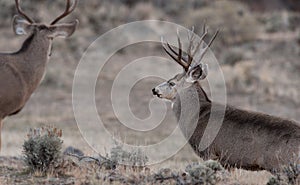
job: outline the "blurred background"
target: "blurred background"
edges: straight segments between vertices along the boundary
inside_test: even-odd
[[[170,21],[188,28],[195,26],[195,33],[200,33],[204,20],[212,33],[219,27],[222,31],[211,48],[219,62],[224,73],[227,89],[228,103],[244,109],[259,111],[295,120],[300,123],[300,1],[296,0],[189,0],[145,0],[141,1],[133,0],[80,0],[77,9],[62,22],[79,18],[80,24],[74,35],[67,39],[56,39],[53,44],[53,49],[51,58],[47,68],[47,73],[42,83],[19,114],[5,120],[2,132],[3,138],[1,155],[17,156],[22,154],[22,145],[29,127],[38,127],[44,124],[51,124],[63,129],[64,147],[73,146],[82,150],[87,154],[93,153],[80,134],[75,121],[72,108],[72,85],[75,69],[87,47],[102,34],[120,25],[134,21],[151,19],[158,20]],[[167,57],[158,43],[140,43],[122,49],[110,58],[99,78],[96,89],[96,101],[99,113],[108,130],[122,138],[126,138],[126,142],[133,143],[145,142],[154,143],[169,135],[172,130],[176,125],[176,120],[170,109],[162,125],[150,132],[144,133],[134,133],[120,124],[112,109],[110,97],[110,93],[113,81],[117,74],[125,65],[138,58],[148,56],[158,56]],[[12,29],[11,21],[15,11],[14,1],[8,0],[0,0],[0,52],[6,52],[17,51],[27,36],[15,36]],[[65,0],[24,0],[21,4],[25,12],[38,22],[44,22],[48,23],[63,11],[65,6]],[[151,89],[162,81],[157,78],[147,78],[137,83],[130,94],[132,112],[138,117],[143,118],[149,117],[148,103],[152,98]],[[172,166],[198,159],[187,145],[175,156],[168,161],[168,165]],[[155,65],[148,69],[155,70]],[[176,64],[169,62],[171,66]]]

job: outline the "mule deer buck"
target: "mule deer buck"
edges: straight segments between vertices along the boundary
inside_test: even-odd
[[[36,23],[22,11],[18,0],[15,1],[18,14],[13,17],[13,29],[17,35],[29,35],[18,52],[10,53],[0,53],[0,150],[1,148],[1,134],[2,122],[5,117],[16,114],[21,110],[36,88],[37,88],[45,73],[45,69],[51,53],[52,40],[57,37],[67,37],[72,35],[76,29],[78,23],[78,19],[70,23],[57,24],[57,22],[68,15],[73,12],[77,4],[77,0],[72,3],[68,0],[67,0],[65,11],[49,24]]]
[[[208,73],[207,65],[202,63],[203,57],[214,40],[218,33],[217,31],[205,48],[200,44],[208,33],[204,26],[203,34],[200,38],[200,41],[196,42],[194,36],[190,35],[193,31],[189,33],[189,45],[186,53],[182,51],[182,44],[178,35],[178,51],[173,48],[169,43],[162,41],[163,48],[170,57],[183,67],[183,73],[176,74],[176,76],[152,89],[152,93],[158,97],[171,101],[173,110],[179,123],[179,127],[197,155],[205,159],[214,159],[219,160],[225,167],[239,167],[250,170],[267,170],[271,171],[279,169],[282,165],[286,165],[299,159],[300,145],[300,124],[293,121],[255,112],[241,110],[229,105],[222,105],[211,101],[199,82],[207,77]],[[204,132],[208,125],[209,118],[212,111],[212,104],[216,103],[216,115],[220,114],[223,106],[225,111],[223,120],[221,127],[216,136],[208,147],[202,150],[199,148],[201,139],[204,135]],[[198,60],[194,59],[195,53],[201,51]],[[197,110],[197,102],[200,106]]]

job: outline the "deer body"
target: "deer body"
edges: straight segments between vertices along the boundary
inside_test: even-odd
[[[16,6],[18,13],[13,19],[13,29],[17,35],[29,35],[27,39],[24,42],[20,50],[14,53],[0,53],[0,129],[0,150],[1,148],[1,136],[2,120],[6,117],[18,113],[25,105],[25,104],[40,83],[45,73],[46,66],[51,53],[52,42],[54,38],[59,37],[65,38],[71,36],[76,29],[78,22],[77,20],[70,23],[55,24],[60,20],[72,12],[75,8],[77,4],[77,0],[71,5],[70,0],[67,0],[67,4],[64,13],[59,16],[49,24],[37,23],[27,16],[21,9],[19,4],[19,0],[15,0]]]
[[[173,110],[179,123],[181,130],[187,130],[187,123],[190,122],[191,117],[182,118],[180,122],[180,116],[186,117],[181,109],[181,105],[191,103],[199,100],[200,108],[197,125],[193,132],[186,135],[189,143],[197,154],[206,160],[211,159],[219,160],[224,166],[233,167],[239,167],[250,170],[258,170],[265,169],[270,171],[275,169],[279,169],[282,165],[288,164],[296,161],[298,156],[300,153],[300,126],[296,122],[260,113],[242,110],[228,105],[226,106],[224,120],[220,129],[216,137],[208,148],[203,151],[199,151],[199,147],[204,131],[206,128],[211,112],[212,102],[210,101],[198,82],[196,82],[187,89],[181,91],[181,95],[178,94],[173,103]],[[192,92],[195,90],[199,94],[198,98],[192,98]],[[193,88],[194,90],[190,92],[189,88]]]
[[[218,32],[213,37],[207,46],[202,49],[198,62],[194,58],[195,54],[199,49],[203,40],[207,33],[204,25],[203,34],[200,40],[196,45],[194,42],[194,34],[189,31],[189,45],[186,53],[183,53],[181,46],[182,46],[178,32],[178,51],[162,40],[163,48],[169,56],[182,66],[184,71],[178,74],[174,77],[152,89],[153,94],[160,98],[166,99],[172,102],[172,107],[178,121],[180,129],[196,153],[201,157],[205,159],[218,159],[224,166],[231,167],[239,167],[251,170],[258,170],[263,169],[271,171],[278,169],[285,165],[298,161],[300,157],[300,124],[293,121],[261,113],[242,110],[229,105],[223,105],[211,102],[204,90],[202,88],[199,81],[205,79],[208,74],[208,68],[206,64],[201,63],[201,60],[212,43]],[[218,116],[224,114],[224,118],[217,133],[215,139],[212,132],[205,132],[211,122],[221,122]],[[211,141],[208,146],[202,147],[202,143],[207,140]]]
[[[27,38],[19,51],[15,53],[9,55],[5,54],[0,54],[0,81],[1,86],[6,88],[1,88],[0,93],[0,97],[6,97],[0,99],[0,118],[3,118],[14,113],[19,111],[25,104],[39,84],[45,73],[46,66],[49,56],[50,52],[51,42],[49,39],[40,38],[38,34],[33,34]]]

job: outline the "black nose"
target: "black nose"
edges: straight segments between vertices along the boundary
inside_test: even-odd
[[[152,90],[153,95],[157,95],[157,93],[154,87]]]

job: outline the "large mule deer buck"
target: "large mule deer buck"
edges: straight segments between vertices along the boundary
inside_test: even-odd
[[[202,62],[203,57],[215,38],[218,32],[217,31],[208,44],[204,47],[201,43],[208,32],[204,27],[203,35],[200,37],[200,41],[196,42],[194,36],[189,36],[189,45],[186,53],[182,51],[182,44],[178,35],[178,51],[168,43],[162,40],[163,48],[170,57],[183,67],[183,73],[177,74],[176,76],[152,89],[153,95],[171,101],[173,110],[179,123],[179,127],[197,155],[205,159],[212,159],[219,160],[225,167],[239,167],[249,170],[267,170],[272,171],[280,169],[284,165],[289,165],[289,163],[299,160],[300,144],[300,124],[293,121],[280,118],[261,113],[242,110],[229,105],[223,105],[211,101],[199,82],[207,77],[208,73],[207,65]],[[202,150],[199,148],[201,139],[204,135],[204,132],[208,125],[210,114],[214,111],[215,115],[222,114],[223,109],[224,117],[220,128],[216,136],[208,147]],[[195,53],[200,51],[198,59],[194,59]],[[216,106],[215,110],[211,110],[213,102]],[[196,108],[199,103],[199,109]]]
[[[78,20],[68,23],[57,24],[57,22],[68,15],[73,12],[77,4],[77,0],[76,0],[71,3],[70,0],[66,1],[66,10],[49,24],[37,23],[22,11],[18,0],[15,1],[18,14],[13,17],[13,29],[17,35],[28,35],[28,37],[18,51],[13,53],[0,53],[0,150],[1,148],[1,134],[2,122],[4,118],[18,113],[23,107],[41,81],[45,73],[45,69],[48,61],[51,54],[52,40],[57,37],[63,37],[63,38],[71,36],[75,32],[78,22]]]

